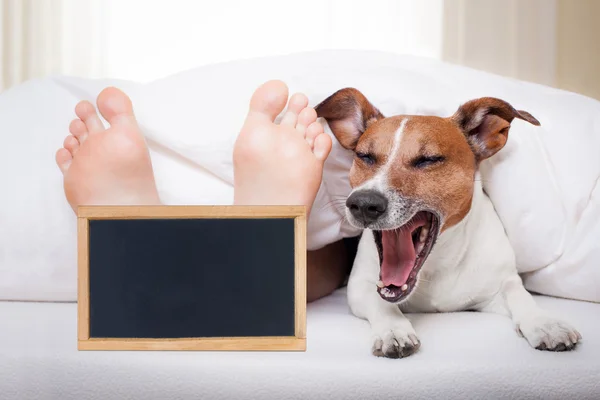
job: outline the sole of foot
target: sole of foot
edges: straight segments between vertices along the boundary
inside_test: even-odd
[[[119,89],[108,87],[99,94],[96,104],[100,113],[109,124],[109,128],[105,127],[95,107],[90,102],[84,101],[77,104],[75,111],[77,118],[72,121],[69,128],[70,134],[65,139],[62,147],[56,152],[56,162],[64,177],[64,189],[67,200],[76,213],[79,205],[155,205],[160,203],[155,183],[150,156],[143,136],[136,121],[131,100]]]
[[[316,110],[308,106],[308,98],[302,94],[295,94],[288,99],[288,88],[282,81],[269,81],[258,88],[252,96],[247,117],[234,146],[234,204],[243,205],[305,205],[309,214],[322,180],[323,166],[331,150],[331,138],[323,132],[323,127],[317,120]],[[287,110],[278,124],[274,122],[284,109],[288,102]]]

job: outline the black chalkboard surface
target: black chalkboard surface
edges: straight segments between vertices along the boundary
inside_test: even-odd
[[[141,207],[82,207],[78,210],[79,294],[78,346],[80,350],[305,350],[306,222],[304,207],[270,206],[249,207],[235,206],[147,206]]]

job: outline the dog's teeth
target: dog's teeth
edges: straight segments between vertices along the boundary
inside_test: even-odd
[[[427,238],[428,232],[429,229],[426,227],[422,227],[419,239],[420,242],[425,242],[426,238]]]
[[[402,291],[406,291],[408,289],[408,285],[407,284],[403,284],[401,288]]]
[[[424,243],[423,242],[419,242],[417,245],[416,250],[417,255],[420,254],[420,253],[424,247]]]
[[[382,281],[383,280],[379,280],[377,283],[377,287],[382,288],[386,287],[385,286]]]

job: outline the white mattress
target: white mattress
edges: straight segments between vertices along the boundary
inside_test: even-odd
[[[367,399],[433,398],[454,399],[482,398],[489,399],[513,398],[526,399],[600,399],[600,304],[588,303],[537,296],[538,304],[562,313],[579,329],[585,340],[575,352],[555,353],[535,351],[515,333],[508,319],[497,315],[476,313],[409,315],[423,343],[419,353],[407,359],[391,360],[371,356],[368,324],[350,315],[343,289],[331,296],[308,306],[308,351],[304,353],[125,352],[77,352],[76,347],[76,304],[69,303],[0,302],[0,399],[38,399],[230,399],[235,398],[288,399],[322,398]]]

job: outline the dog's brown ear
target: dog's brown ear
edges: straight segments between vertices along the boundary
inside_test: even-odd
[[[534,125],[539,126],[540,122],[528,112],[514,109],[510,104],[500,99],[489,97],[468,101],[459,108],[452,118],[464,133],[475,155],[478,162],[490,157],[502,149],[507,142],[510,125],[514,118],[518,118],[526,121]]]
[[[372,105],[361,92],[353,88],[344,88],[334,93],[315,107],[318,116],[326,119],[332,131],[342,146],[353,151],[360,137],[371,124],[384,117],[377,108]]]

